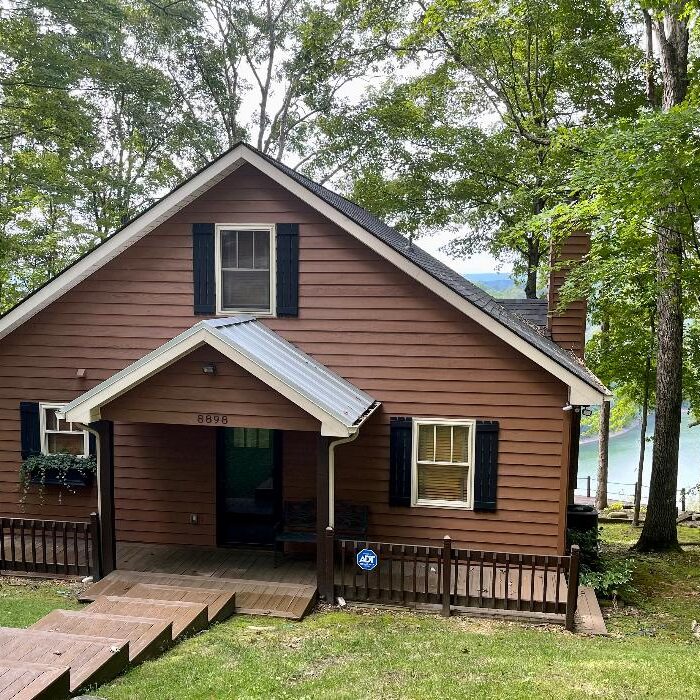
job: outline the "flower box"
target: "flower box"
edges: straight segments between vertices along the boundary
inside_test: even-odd
[[[68,469],[63,479],[59,470],[57,469],[48,468],[45,473],[45,477],[43,481],[40,473],[31,473],[29,480],[29,484],[52,486],[67,486],[73,488],[89,487],[93,484],[94,478],[94,474],[89,472],[85,473],[77,469]]]

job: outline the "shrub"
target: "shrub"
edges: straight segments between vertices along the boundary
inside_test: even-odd
[[[582,567],[594,568],[599,564],[601,540],[600,537],[600,529],[580,530],[568,529],[567,534],[568,546],[569,552],[572,545],[578,545],[580,549]]]
[[[605,597],[614,599],[626,592],[630,592],[634,590],[630,584],[633,578],[635,566],[635,560],[630,558],[620,559],[606,559],[601,560],[599,569],[595,570],[582,567],[581,578],[582,585],[591,586],[599,594]]]
[[[615,599],[625,592],[630,592],[634,589],[630,585],[633,578],[635,563],[634,559],[628,558],[622,559],[601,556],[601,533],[602,529],[581,531],[575,530],[568,530],[567,534],[570,547],[575,544],[579,546],[581,554],[581,565],[580,570],[581,584],[592,587],[601,596]]]
[[[621,502],[612,502],[614,503],[610,503],[607,507],[606,510],[611,512],[622,511],[624,508],[624,504]]]

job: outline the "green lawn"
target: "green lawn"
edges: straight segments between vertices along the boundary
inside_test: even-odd
[[[64,582],[57,583],[52,581],[44,582],[21,578],[5,578],[0,576],[0,625],[7,627],[26,627],[56,608],[77,609],[81,606],[76,601],[77,588],[75,584]]]
[[[684,642],[688,640],[693,619],[700,621],[700,546],[689,546],[679,553],[659,555],[629,553],[629,546],[636,542],[640,531],[627,524],[605,524],[603,528],[603,537],[607,544],[606,549],[609,556],[635,558],[635,574],[631,590],[625,592],[624,604],[605,611],[610,616],[607,623],[611,632],[628,635],[632,634],[655,636]],[[700,529],[679,526],[679,540],[685,542],[700,542]],[[700,641],[697,646],[700,651]]]
[[[637,564],[633,591],[626,593],[625,603],[607,609],[610,638],[588,638],[569,634],[560,628],[546,628],[455,617],[447,619],[425,614],[373,612],[318,612],[300,623],[239,616],[181,643],[159,659],[146,663],[96,691],[96,696],[113,699],[165,700],[224,698],[506,698],[654,698],[690,700],[700,687],[700,642],[691,633],[691,620],[700,618],[700,546],[669,556],[635,556]],[[53,607],[66,607],[66,587],[46,584],[23,591],[17,587],[1,587],[3,624],[26,624]],[[614,524],[603,527],[609,556],[630,556],[626,548],[636,537],[630,526]]]

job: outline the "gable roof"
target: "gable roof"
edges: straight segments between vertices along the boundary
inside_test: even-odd
[[[346,438],[353,434],[379,404],[370,396],[296,347],[249,315],[239,315],[231,317],[203,320],[193,326],[81,395],[66,406],[62,412],[68,420],[85,423],[100,419],[100,409],[107,404],[204,344],[211,346],[294,403],[321,422],[321,434]]]
[[[575,355],[563,349],[526,321],[512,313],[491,296],[362,208],[247,144],[239,143],[187,180],[0,317],[0,339],[144,236],[242,165],[247,162],[271,178],[431,290],[541,366],[569,386],[569,401],[575,405],[597,404],[609,396],[606,388]]]

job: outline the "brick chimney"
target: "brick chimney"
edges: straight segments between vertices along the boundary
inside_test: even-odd
[[[581,358],[584,353],[586,321],[586,300],[578,300],[570,303],[564,311],[558,313],[557,308],[559,301],[559,290],[566,278],[567,270],[567,266],[552,270],[550,274],[548,300],[548,319],[547,328],[552,340],[564,349],[572,351]],[[565,239],[552,246],[550,253],[550,260],[553,267],[565,261],[579,261],[590,251],[590,236],[588,232],[574,232]]]

